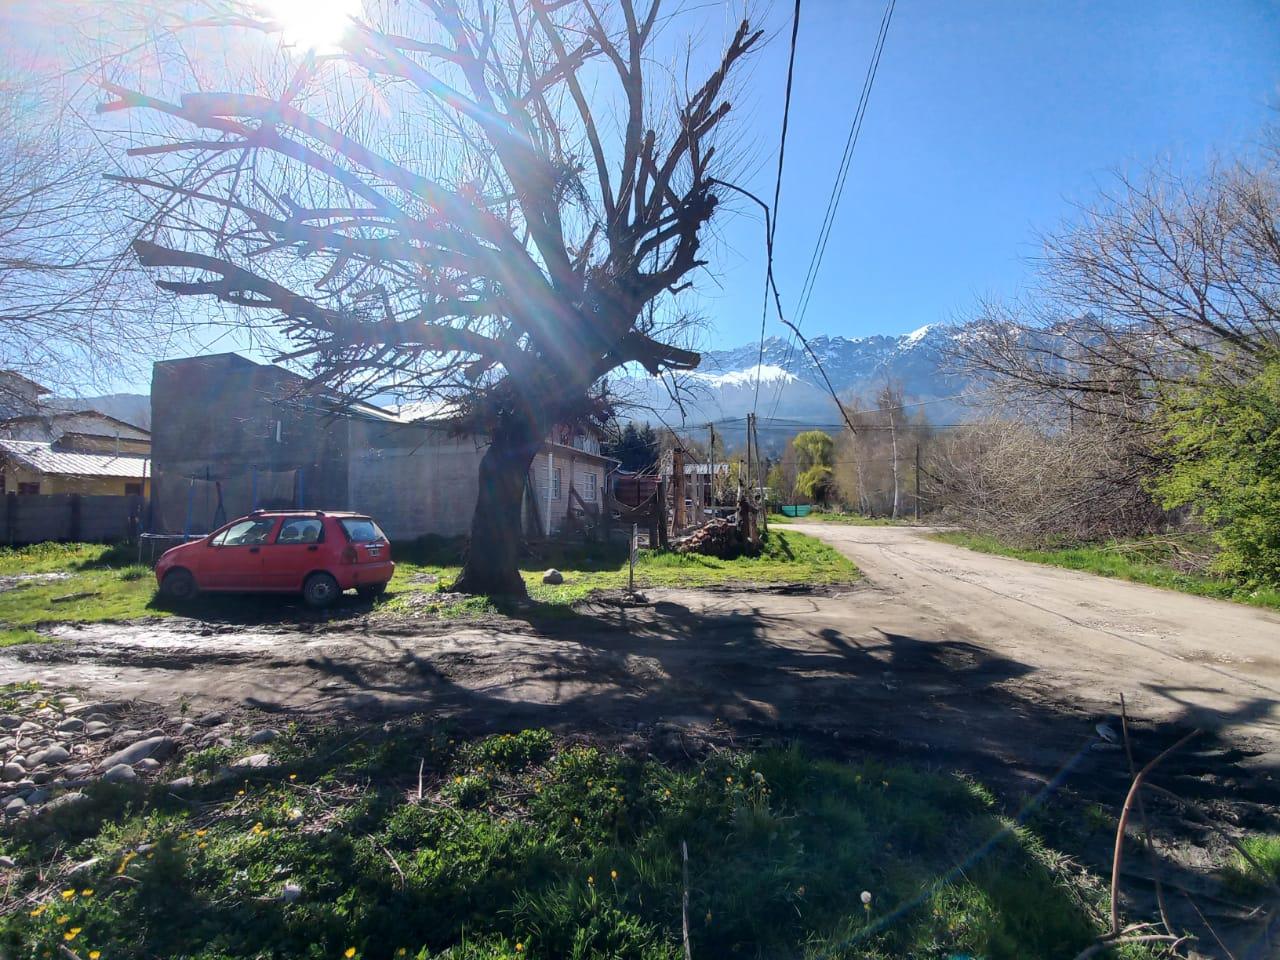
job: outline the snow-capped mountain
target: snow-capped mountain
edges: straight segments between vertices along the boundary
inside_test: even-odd
[[[689,394],[684,400],[684,421],[689,426],[740,418],[755,409],[761,418],[760,432],[795,432],[795,424],[835,424],[841,419],[817,364],[797,340],[775,337],[765,339],[762,352],[758,341],[731,349],[706,352],[701,367],[689,376]],[[967,381],[942,371],[944,348],[964,331],[944,325],[928,325],[901,336],[876,335],[858,338],[815,336],[808,341],[836,392],[844,399],[859,398],[865,407],[873,404],[875,393],[889,380],[901,385],[909,401],[938,401],[923,408],[933,422],[953,422],[973,416],[958,401],[946,399],[965,392]],[[620,384],[622,395],[636,404],[630,415],[637,419],[660,417],[675,426],[681,422],[681,411],[658,382],[645,377]],[[761,385],[756,403],[756,378]]]

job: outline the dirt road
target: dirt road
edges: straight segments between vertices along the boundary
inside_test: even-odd
[[[1035,670],[1023,682],[1040,685],[1045,696],[1103,708],[1124,693],[1132,711],[1148,718],[1192,722],[1267,742],[1280,752],[1280,615],[1259,609],[981,553],[929,540],[911,528],[807,524],[795,528],[826,541],[859,564],[882,604],[903,608]]]

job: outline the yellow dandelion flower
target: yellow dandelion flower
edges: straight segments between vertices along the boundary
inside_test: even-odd
[[[297,773],[291,773],[289,776],[289,780],[292,781],[296,781],[297,777]]]
[[[186,832],[181,832],[178,837],[179,840],[185,840],[189,838],[189,834]]]
[[[71,916],[67,915],[62,915],[56,918],[56,923],[59,925],[64,925],[69,922]]]
[[[82,930],[80,927],[72,927],[63,936],[64,940],[69,942],[75,939]]]
[[[241,797],[245,795],[245,789],[241,789],[237,791],[236,796]]]
[[[589,875],[587,879],[588,884],[593,886],[595,882],[594,876]]]
[[[93,950],[88,953],[89,960],[98,960],[101,956],[101,951],[97,950]]]
[[[260,822],[256,822],[252,828],[252,832],[256,834],[262,833],[263,829],[263,824]]]
[[[519,953],[524,951],[524,946],[522,942],[517,942],[515,945],[515,950]]]
[[[207,845],[207,843],[202,841],[198,845],[198,849],[202,850],[206,849]]]
[[[403,947],[397,949],[395,956],[402,957],[407,955],[407,950]]]
[[[61,895],[62,899],[66,900],[70,900],[75,896],[76,892],[74,889],[69,889],[61,891]]]
[[[94,893],[94,888],[85,888],[80,891],[80,895],[83,897],[91,897]]]
[[[728,776],[724,779],[726,779],[726,783],[731,784],[734,782],[734,781],[732,776]]]
[[[617,793],[617,787],[615,786],[611,786],[609,790],[613,793]]]
[[[575,816],[573,819],[574,824],[576,825],[580,825],[580,821],[579,817]]]
[[[618,877],[618,873],[616,869],[610,871],[611,880],[617,881]]]
[[[208,829],[197,829],[194,834],[198,837],[203,837],[208,834]]]
[[[47,905],[43,905],[38,906],[29,912],[29,915],[33,917],[37,917],[43,914],[47,909]]]
[[[356,953],[356,949],[354,946],[346,949],[344,953],[344,957],[348,958],[353,958]]]
[[[882,780],[881,782],[883,787],[887,789],[890,785],[890,782],[886,780]]]

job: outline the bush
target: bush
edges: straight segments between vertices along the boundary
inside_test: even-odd
[[[1214,562],[1216,569],[1251,588],[1280,585],[1280,355],[1272,355],[1254,376],[1237,379],[1224,374],[1221,368],[1206,367],[1194,384],[1168,397],[1163,408],[1164,435],[1161,450],[1170,465],[1153,481],[1152,488],[1166,508],[1189,507],[1212,528],[1214,539],[1221,551]]]

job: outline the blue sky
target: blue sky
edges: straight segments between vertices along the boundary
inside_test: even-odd
[[[1218,154],[1250,148],[1266,124],[1280,120],[1280,4],[1260,0],[1079,2],[899,0],[845,192],[803,328],[806,334],[898,333],[961,315],[982,295],[1012,296],[1026,280],[1038,233],[1072,215],[1072,204],[1090,201],[1115,169],[1137,171],[1159,158],[1192,172]],[[808,0],[803,4],[791,122],[775,259],[785,306],[794,309],[884,6],[867,0]],[[735,346],[758,337],[763,256],[762,228],[742,215],[722,226],[722,244],[714,248],[720,290],[705,283],[710,347]],[[766,13],[772,41],[751,67],[743,124],[757,148],[745,182],[760,195],[772,196],[792,4],[775,0]],[[768,333],[786,332],[770,319]]]

